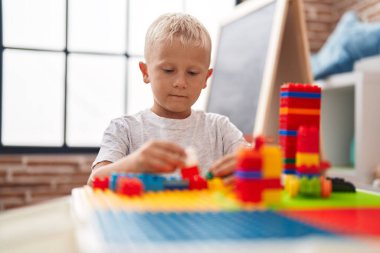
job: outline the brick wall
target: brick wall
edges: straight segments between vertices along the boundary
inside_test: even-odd
[[[309,40],[310,48],[312,52],[317,52],[323,45],[332,31],[333,31],[342,14],[349,10],[356,10],[362,21],[367,22],[380,21],[380,0],[304,0],[305,11],[305,15],[307,26],[307,32]]]
[[[0,210],[8,209],[37,203],[43,201],[62,196],[69,195],[72,189],[86,184],[90,171],[90,167],[95,157],[94,155],[0,155]]]

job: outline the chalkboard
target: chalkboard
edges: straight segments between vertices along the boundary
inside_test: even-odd
[[[245,134],[252,134],[254,127],[259,98],[266,64],[276,6],[276,0],[259,8],[247,13],[221,26],[214,68],[213,76],[211,80],[209,95],[206,110],[228,116],[233,124],[234,124]]]

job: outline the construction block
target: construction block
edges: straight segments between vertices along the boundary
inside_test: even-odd
[[[321,89],[319,86],[310,84],[292,83],[286,83],[281,86],[281,93],[288,92],[300,92],[317,93],[321,93]]]
[[[255,136],[254,143],[255,143],[254,148],[255,150],[259,150],[263,147],[265,143],[265,139],[264,136],[257,136],[256,138]]]
[[[311,126],[320,126],[320,115],[309,115],[289,114],[282,114],[281,116],[280,114],[279,127],[281,129],[294,130],[298,130],[298,129],[300,125]]]
[[[311,109],[297,108],[293,108],[284,107],[280,108],[280,115],[320,115],[320,109]]]
[[[262,167],[262,158],[260,152],[257,150],[253,150],[249,148],[240,148],[237,153],[237,158],[236,167],[240,169],[238,170],[245,171],[261,171]]]
[[[262,179],[260,183],[261,187],[261,188],[266,189],[282,189],[280,178],[273,178],[269,179]]]
[[[237,168],[234,174],[236,178],[243,179],[261,179],[263,178],[262,173],[261,171],[248,171],[240,170],[240,168]]]
[[[284,91],[286,92],[281,92],[280,97],[283,98],[301,98],[305,99],[306,98],[314,99],[318,99],[322,96],[321,95],[320,93],[310,92],[300,92],[296,91],[292,92],[293,91],[288,92]]]
[[[326,179],[323,177],[321,177],[320,179],[321,185],[320,183],[321,187],[321,195],[323,198],[327,198],[330,197],[332,190],[332,183],[331,181]]]
[[[294,168],[288,168],[290,169],[285,169],[283,170],[283,174],[288,175],[295,175],[296,173],[296,169]]]
[[[143,184],[138,178],[120,177],[117,181],[117,192],[120,194],[130,196],[138,196],[142,194],[143,190]]]
[[[208,181],[208,189],[212,190],[210,191],[215,191],[222,192],[226,190],[226,188],[222,179],[218,177],[216,177]]]
[[[287,136],[297,137],[297,130],[285,130],[281,129],[279,130],[279,134],[280,136],[284,136],[289,137]]]
[[[297,173],[301,175],[304,174],[313,174],[317,175],[316,174],[320,175],[321,171],[320,167],[316,165],[306,166],[308,165],[301,165],[296,168]]]
[[[356,192],[356,189],[354,185],[350,182],[345,180],[346,179],[340,178],[328,178],[326,179],[331,180],[332,184],[332,192]]]
[[[176,178],[168,178],[170,179],[166,179],[163,184],[165,190],[184,190],[189,189],[189,180],[185,180]]]
[[[319,128],[315,126],[308,127],[301,125],[303,126],[300,126],[297,132],[298,133],[297,138],[297,152],[308,153],[319,153],[320,148],[319,147]]]
[[[299,191],[303,196],[312,197],[320,197],[321,195],[321,183],[319,177],[315,177],[309,178],[305,176],[302,176],[300,179],[300,187]]]
[[[280,107],[299,108],[318,109],[321,107],[321,100],[318,98],[296,98],[283,97],[280,101]]]
[[[164,182],[165,178],[161,176],[153,174],[141,174],[137,176],[140,179],[144,186],[144,190],[147,191],[162,191],[164,188]]]
[[[214,176],[212,172],[210,171],[208,171],[206,177],[207,180],[210,180],[214,178]]]
[[[281,202],[282,194],[282,189],[267,189],[265,190],[264,190],[262,195],[263,201],[267,204],[276,204]]]
[[[288,164],[295,164],[296,159],[294,157],[292,158],[287,158],[287,157],[283,159],[283,161],[285,165]]]
[[[311,166],[316,165],[314,166],[319,166],[319,154],[317,153],[298,153],[300,152],[296,153],[296,167],[305,166]]]
[[[109,185],[109,178],[108,176],[106,177],[95,177],[95,178],[92,183],[92,187],[95,189],[99,189],[103,190],[108,189]]]
[[[247,202],[258,203],[262,201],[262,190],[260,182],[262,180],[244,180],[236,179],[235,182],[235,190],[237,198],[244,202]]]
[[[198,175],[195,175],[195,176],[189,179],[189,189],[192,190],[200,190],[207,189],[208,185],[207,186],[207,181],[205,179]]]
[[[283,167],[282,151],[281,151],[280,147],[276,146],[263,146],[260,151],[263,157],[263,168],[262,172],[263,178],[279,178],[281,175]]]
[[[199,169],[197,165],[196,165],[189,167],[185,167],[181,168],[181,175],[183,179],[189,179],[194,177],[195,176],[199,176]]]
[[[112,172],[109,182],[109,189],[113,191],[116,191],[117,185],[117,180],[119,176],[119,174],[114,172],[113,174]]]

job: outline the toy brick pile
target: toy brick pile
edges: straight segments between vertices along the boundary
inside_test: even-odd
[[[185,167],[181,168],[181,178],[171,177],[167,178],[156,174],[140,174],[114,173],[110,176],[100,178],[96,177],[92,183],[93,188],[102,190],[109,189],[122,195],[133,196],[142,195],[146,191],[182,190],[198,190],[207,189],[207,181],[200,175],[197,160],[194,153],[191,149],[187,149],[187,158]]]

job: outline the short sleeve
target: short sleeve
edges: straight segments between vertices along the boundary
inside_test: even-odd
[[[128,135],[129,137],[128,125],[126,121],[120,118],[111,121],[104,133],[99,152],[95,160],[92,165],[92,169],[98,162],[106,161],[115,162],[125,156],[129,153],[129,140]]]
[[[228,117],[223,116],[220,120],[220,125],[222,134],[224,150],[224,155],[235,152],[239,146],[248,146],[249,144],[250,143],[246,142],[243,136],[243,133],[230,121]]]

